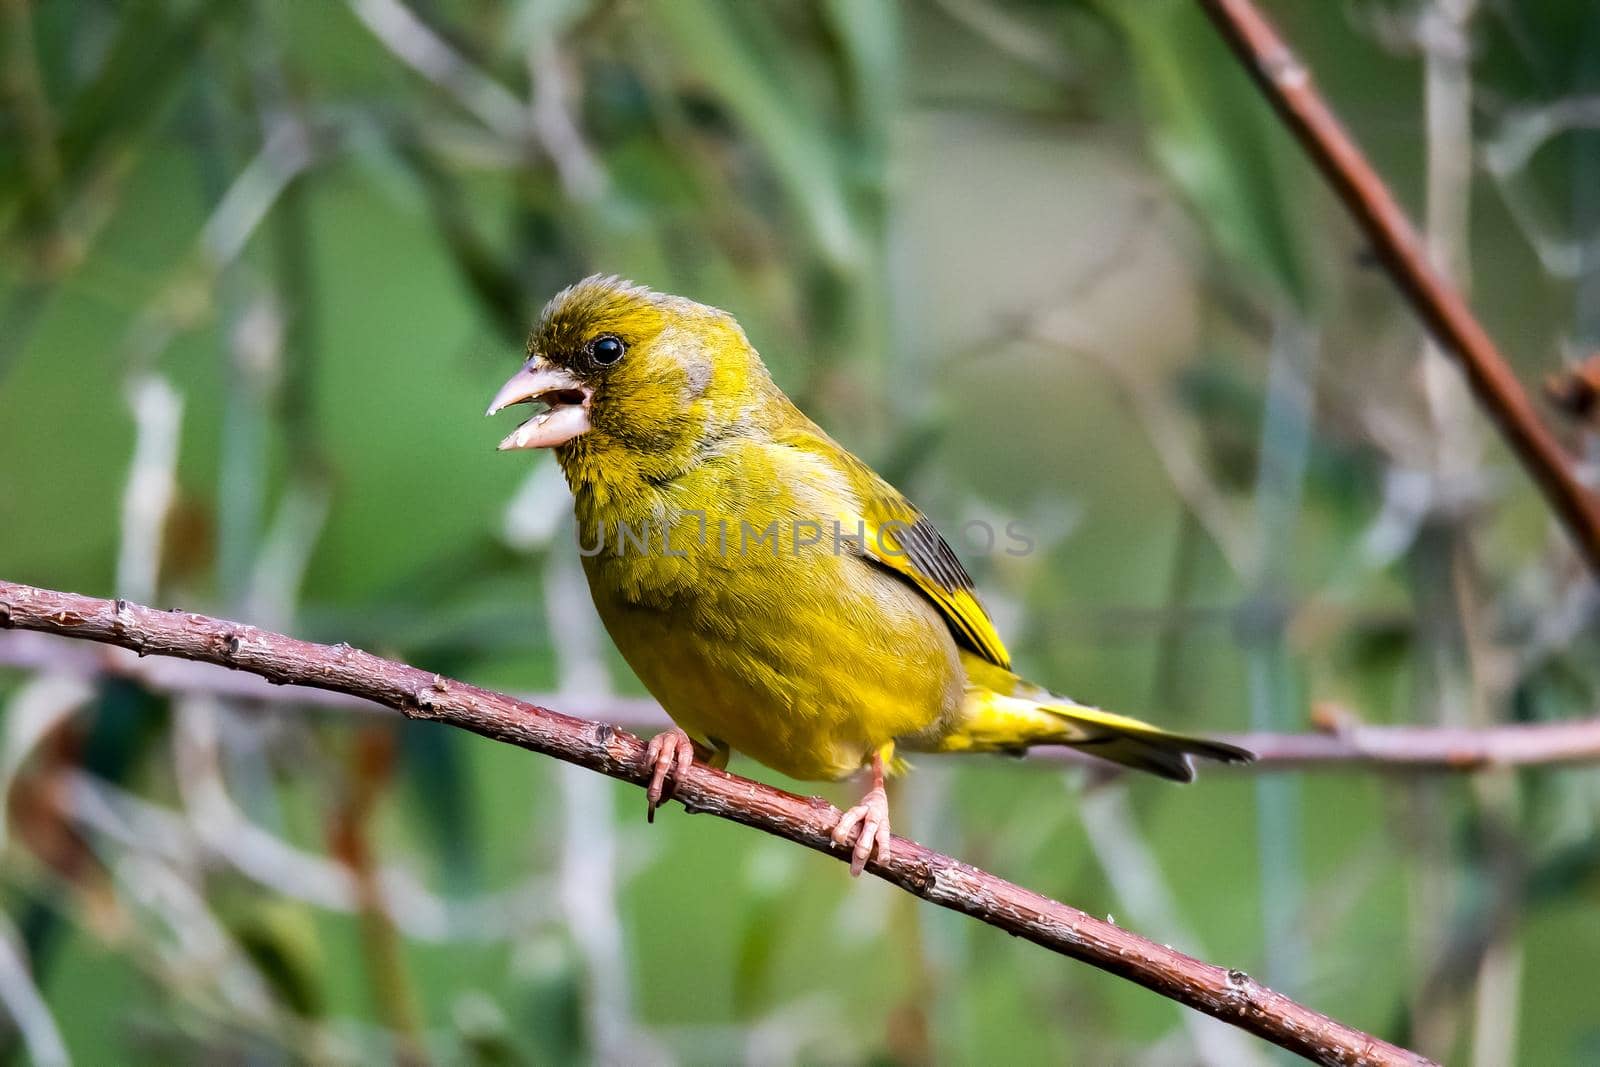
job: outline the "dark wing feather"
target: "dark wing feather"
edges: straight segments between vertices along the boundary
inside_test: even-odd
[[[973,581],[933,523],[890,484],[812,425],[783,442],[821,456],[847,477],[861,504],[865,537],[861,543],[849,542],[868,560],[909,583],[939,609],[959,644],[993,664],[1010,671],[1010,657],[993,623],[977,597]]]

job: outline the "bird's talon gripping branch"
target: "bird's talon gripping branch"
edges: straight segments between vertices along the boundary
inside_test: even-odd
[[[674,728],[656,735],[647,743],[646,758],[653,767],[653,775],[647,791],[647,821],[653,823],[656,808],[672,797],[679,777],[688,771],[695,757],[693,742],[683,730]]]
[[[840,846],[849,847],[853,844],[851,867],[851,877],[859,877],[868,862],[876,856],[878,863],[886,863],[890,857],[891,833],[886,790],[884,784],[884,763],[881,754],[874,756],[872,763],[872,785],[859,804],[844,812],[831,834],[833,841]]]

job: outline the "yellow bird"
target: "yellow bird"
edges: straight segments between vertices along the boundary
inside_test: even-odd
[[[496,393],[487,413],[530,401],[544,407],[504,439],[499,449],[553,448],[574,495],[580,554],[597,611],[625,659],[677,725],[651,740],[650,814],[695,757],[721,768],[735,750],[796,779],[838,780],[867,767],[871,784],[862,801],[843,815],[832,836],[852,853],[852,874],[889,857],[890,835],[884,776],[898,768],[895,752],[1019,752],[1035,745],[1070,745],[1119,764],[1187,782],[1193,778],[1190,754],[1228,762],[1248,762],[1252,754],[1233,745],[1166,732],[1145,722],[1074,703],[1012,673],[1009,656],[962,565],[934,527],[906,498],[810,421],[777,386],[735,319],[720,310],[611,277],[593,276],[552,298],[530,337],[525,365]]]

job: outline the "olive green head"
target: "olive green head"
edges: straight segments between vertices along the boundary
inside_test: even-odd
[[[776,393],[767,372],[734,318],[722,311],[610,276],[589,276],[557,294],[544,308],[528,342],[526,363],[492,400],[490,414],[517,403],[539,402],[547,406],[502,440],[501,450],[554,447],[569,476],[583,480],[586,467],[602,461],[658,476],[680,468]]]

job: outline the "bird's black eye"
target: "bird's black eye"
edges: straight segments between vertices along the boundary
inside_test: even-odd
[[[595,362],[600,365],[607,366],[614,364],[623,356],[625,349],[624,343],[617,337],[610,335],[603,335],[595,340],[591,345],[590,351]]]

